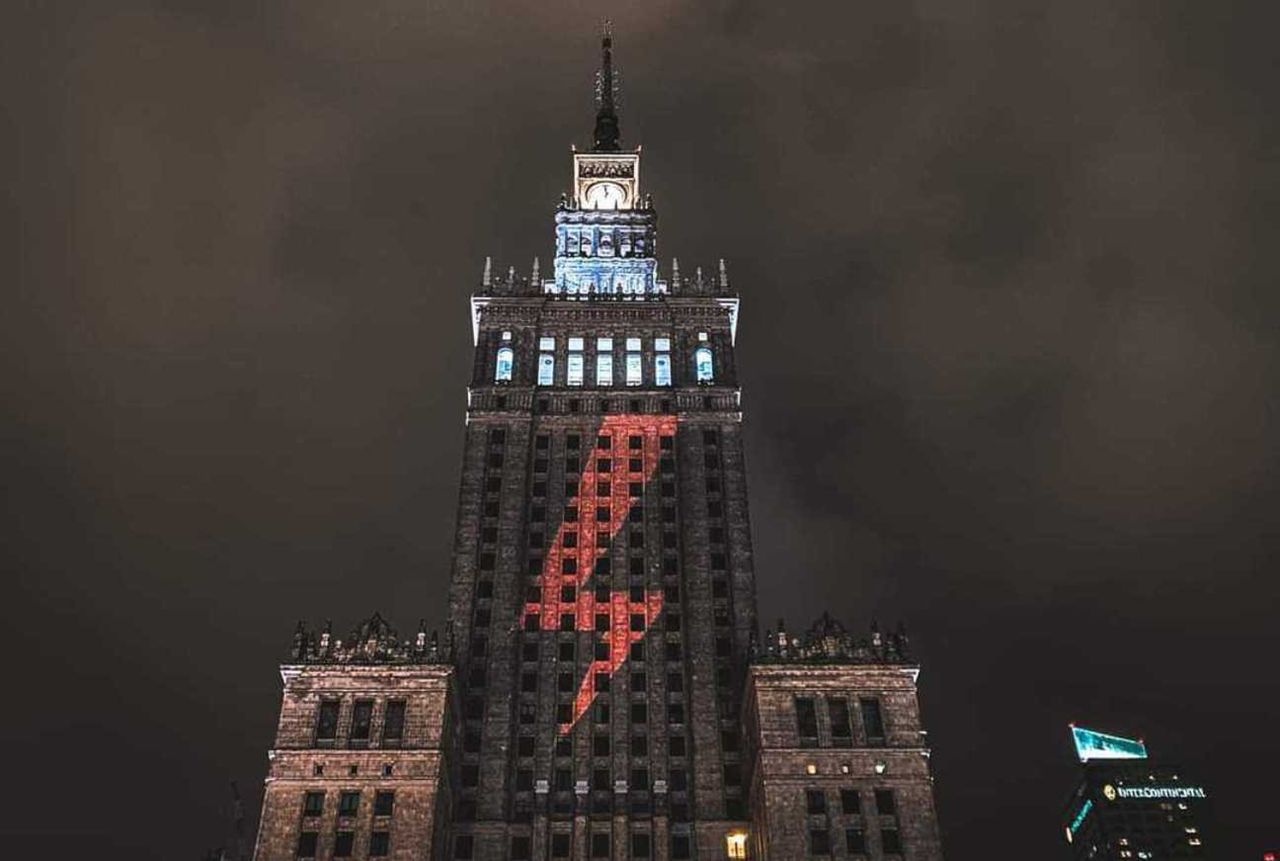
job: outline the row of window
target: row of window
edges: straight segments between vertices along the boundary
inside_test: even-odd
[[[350,830],[340,829],[335,832],[332,858],[349,858],[357,855],[355,845],[356,833]],[[385,830],[370,832],[367,853],[367,857],[388,857],[391,853],[390,832]],[[299,836],[296,856],[300,859],[312,859],[318,856],[319,831],[302,831]]]
[[[358,815],[362,794],[359,790],[344,790],[339,792],[337,813],[338,817],[353,817]],[[326,792],[322,790],[312,790],[303,793],[303,818],[319,817],[323,815],[326,797]],[[395,792],[390,790],[379,790],[374,793],[372,814],[376,817],[389,817],[393,815],[395,800]]]
[[[613,837],[611,831],[595,831],[588,836],[588,857],[595,859],[611,859],[613,850]],[[631,858],[650,858],[656,854],[653,844],[653,835],[645,831],[633,831],[628,839]],[[572,836],[569,832],[553,832],[550,836],[550,857],[554,859],[569,858],[571,854]],[[510,838],[509,858],[513,861],[525,861],[532,858],[532,842],[530,836],[518,835]],[[670,840],[670,858],[682,861],[691,857],[692,840],[689,834],[672,834]],[[475,838],[471,835],[459,835],[455,838],[453,858],[458,859],[471,859],[475,857]]]
[[[801,747],[816,747],[825,742],[834,747],[852,747],[854,738],[849,702],[845,697],[825,697],[825,702],[828,720],[829,736],[820,737],[817,700],[812,697],[795,697],[795,708],[798,733]],[[863,741],[868,746],[883,746],[886,742],[885,726],[880,701],[876,698],[865,697],[858,700],[858,710],[860,715]]]
[[[374,711],[375,701],[370,699],[357,699],[352,704],[350,725],[347,734],[347,742],[350,747],[368,747],[378,740],[384,748],[397,746],[403,741],[407,703],[403,700],[388,700],[382,714],[380,739],[374,738]],[[337,699],[326,699],[321,702],[316,721],[315,734],[315,745],[322,747],[335,745],[338,738],[342,701]]]
[[[810,857],[827,857],[833,855],[833,830],[823,827],[812,827],[808,833],[808,848]],[[865,830],[859,825],[850,825],[844,829],[845,851],[849,856],[864,856],[869,853]],[[885,856],[902,855],[902,843],[900,830],[895,825],[879,827],[879,836],[881,851]]]
[[[595,371],[595,385],[603,387],[615,385],[613,337],[596,338]],[[626,338],[623,362],[625,386],[639,386],[645,383],[644,365],[640,338]],[[654,338],[653,372],[652,381],[655,386],[666,387],[672,386],[672,364],[669,337]],[[570,386],[584,386],[586,362],[584,350],[585,338],[569,337],[565,383]],[[541,386],[555,385],[555,337],[540,337],[536,383]],[[504,344],[496,351],[495,382],[509,382],[514,378],[515,352],[509,344],[512,332],[502,332]],[[695,377],[698,383],[707,384],[714,381],[714,364],[712,350],[704,343],[693,352]],[[700,341],[706,342],[708,333],[699,333]]]

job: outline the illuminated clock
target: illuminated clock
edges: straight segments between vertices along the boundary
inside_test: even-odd
[[[615,210],[623,207],[626,201],[626,192],[620,184],[612,182],[597,182],[589,185],[584,194],[583,198],[588,208],[604,210]]]

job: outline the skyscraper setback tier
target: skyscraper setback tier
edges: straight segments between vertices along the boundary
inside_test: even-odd
[[[572,186],[555,213],[553,270],[496,275],[486,260],[480,293],[471,302],[474,340],[446,641],[433,643],[424,632],[405,642],[378,618],[344,641],[301,629],[285,672],[285,697],[257,851],[260,861],[303,858],[506,859],[941,858],[927,757],[915,695],[916,672],[901,632],[857,640],[828,618],[797,639],[778,629],[759,642],[735,347],[739,305],[722,262],[707,273],[658,272],[656,211],[640,187],[640,152],[623,149],[613,97],[611,39],[605,38],[593,150],[573,153]]]

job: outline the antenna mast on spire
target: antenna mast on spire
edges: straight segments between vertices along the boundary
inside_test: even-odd
[[[620,132],[615,102],[616,91],[612,61],[612,40],[611,23],[605,20],[602,36],[602,63],[597,79],[598,106],[593,137],[593,151],[619,151]]]

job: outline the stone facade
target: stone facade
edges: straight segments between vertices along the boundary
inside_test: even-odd
[[[452,667],[447,654],[420,632],[415,642],[401,643],[387,624],[376,616],[366,622],[346,641],[334,640],[328,631],[315,638],[300,628],[291,662],[281,667],[284,693],[274,746],[270,754],[255,861],[292,861],[299,858],[386,858],[398,861],[422,861],[438,857],[451,814],[453,783],[451,751],[456,747]]]
[[[749,754],[750,858],[781,859],[817,857],[938,861],[942,858],[929,764],[916,693],[917,666],[908,659],[905,637],[900,633],[885,637],[874,631],[870,640],[859,643],[826,616],[803,639],[792,640],[781,630],[772,636],[750,666],[743,719]]]
[[[805,789],[861,792],[869,858],[940,859],[928,772],[915,701],[914,668],[903,659],[904,637],[856,643],[831,622],[794,644],[779,633],[758,648],[753,559],[735,352],[739,303],[722,260],[714,270],[658,274],[656,211],[640,187],[640,151],[620,149],[617,117],[606,97],[594,137],[608,145],[574,156],[574,187],[556,210],[554,273],[543,279],[537,260],[528,276],[495,276],[488,260],[472,305],[473,347],[449,601],[450,648],[383,642],[366,631],[335,661],[328,640],[298,635],[298,662],[285,667],[285,694],[257,858],[334,858],[335,828],[353,830],[354,857],[370,857],[377,830],[388,827],[395,857],[519,861],[558,859],[786,859],[821,855],[816,820],[804,813]],[[852,710],[873,699],[882,710],[885,738],[850,735],[831,742],[830,715],[815,717],[815,738],[796,739],[796,702],[807,697],[823,706],[842,696]],[[387,699],[408,699],[414,720],[442,720],[434,730],[416,723],[419,745],[390,752],[373,744]],[[350,823],[334,819],[341,792],[360,790],[363,805],[397,780],[396,814],[385,823],[360,807]],[[371,704],[369,740],[354,750],[348,741],[357,701]],[[302,817],[307,791],[327,792],[315,818]],[[891,792],[895,810],[869,815],[878,792]],[[318,749],[316,727],[335,721],[326,749]],[[852,828],[854,814],[840,815],[826,828]],[[319,711],[326,700],[340,703],[328,719]],[[850,858],[843,842],[826,853]],[[603,85],[611,80],[608,39]]]

